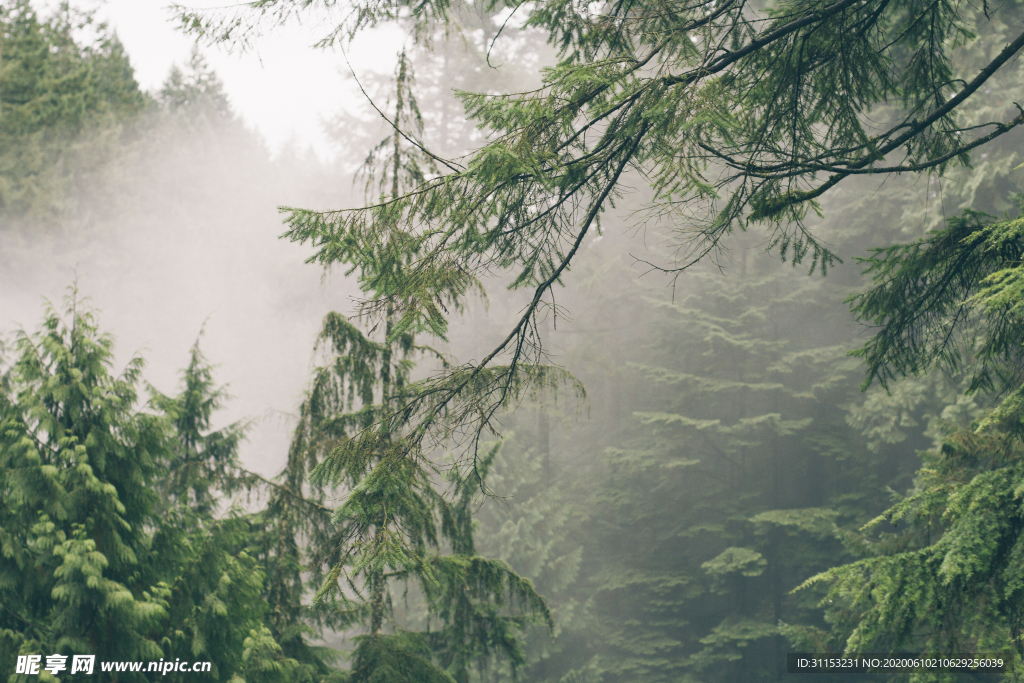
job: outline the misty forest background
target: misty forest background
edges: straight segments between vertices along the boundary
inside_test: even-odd
[[[780,262],[759,232],[736,233],[722,251],[673,278],[649,266],[669,261],[678,246],[656,218],[639,212],[650,192],[639,176],[586,244],[539,329],[546,354],[585,386],[585,400],[566,390],[537,391],[500,417],[503,431],[487,437],[481,467],[487,494],[438,468],[431,477],[440,497],[401,501],[429,560],[390,573],[345,557],[343,529],[361,514],[345,506],[366,484],[356,475],[308,479],[328,446],[310,446],[323,424],[389,398],[389,386],[426,376],[448,359],[477,358],[494,344],[526,300],[497,276],[431,351],[416,355],[412,338],[393,343],[352,316],[357,288],[342,270],[303,264],[310,249],[283,241],[278,205],[324,208],[358,205],[377,180],[392,132],[364,101],[327,123],[336,146],[333,162],[292,145],[275,154],[240,120],[200,52],[168,74],[160,91],[142,93],[116,35],[73,7],[46,15],[17,0],[0,4],[0,323],[0,668],[12,683],[16,655],[88,652],[101,658],[211,660],[214,679],[244,681],[440,680],[547,683],[780,680],[787,652],[933,648],[1010,650],[1013,623],[990,611],[942,613],[944,642],[921,619],[946,597],[911,576],[892,589],[888,623],[861,621],[850,575],[821,573],[928,547],[956,520],[939,511],[922,526],[878,515],[929,485],[949,436],[987,416],[993,395],[969,391],[970,363],[955,373],[935,371],[864,389],[865,364],[851,355],[873,332],[852,317],[847,299],[871,285],[858,260],[875,248],[917,241],[965,210],[1015,216],[1022,137],[1016,130],[974,153],[972,166],[935,174],[855,177],[826,195],[815,233],[843,259],[823,274]],[[484,139],[450,91],[515,91],[535,87],[539,67],[555,60],[541,33],[522,30],[486,63],[485,53],[500,25],[480,6],[460,38],[410,47],[394,74],[362,78],[381,110],[421,119],[422,137],[448,156],[461,154]],[[969,105],[979,117],[1024,99],[1024,80],[1014,62]],[[320,589],[344,563],[366,579],[332,594]],[[955,53],[966,71],[983,59],[985,35]],[[1001,468],[994,458],[964,466],[964,482]],[[957,529],[959,543],[981,547],[990,528]]]

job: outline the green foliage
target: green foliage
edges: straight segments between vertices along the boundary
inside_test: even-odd
[[[747,548],[728,548],[716,557],[702,564],[701,568],[709,575],[713,577],[724,577],[737,572],[744,577],[755,577],[763,573],[766,562],[761,554]]]
[[[488,472],[487,485],[494,496],[475,514],[481,551],[505,561],[521,575],[530,579],[550,605],[554,628],[550,630],[536,625],[525,630],[523,642],[523,660],[519,668],[519,680],[535,681],[557,679],[578,660],[579,638],[589,638],[595,625],[587,604],[591,598],[588,589],[576,585],[582,571],[583,547],[589,542],[581,526],[581,516],[587,514],[587,498],[577,489],[590,487],[591,482],[577,469],[572,477],[560,476],[550,461],[561,453],[552,453],[544,435],[546,431],[555,431],[544,421],[550,417],[557,425],[558,407],[549,401],[535,410],[522,408],[514,420],[520,425],[508,433]],[[514,679],[511,666],[492,667],[483,680],[502,681]],[[532,416],[538,418],[535,425],[530,424]]]
[[[1002,434],[982,434],[959,428],[945,436],[941,448],[926,453],[914,490],[864,529],[874,536],[869,542],[870,555],[854,563],[833,568],[808,580],[803,586],[828,583],[828,613],[838,648],[850,651],[1001,652],[1011,645],[1020,657],[1024,652],[1024,614],[1021,610],[1020,554],[1023,548],[1020,497],[1022,489],[1019,439]]]
[[[845,357],[846,330],[834,308],[846,292],[834,283],[771,271],[747,244],[726,276],[714,268],[694,267],[670,303],[653,288],[630,283],[628,273],[596,269],[583,295],[606,304],[574,322],[571,335],[548,332],[548,339],[562,339],[552,352],[570,361],[594,389],[593,417],[570,436],[551,437],[550,465],[546,463],[539,429],[529,425],[533,410],[520,409],[513,439],[506,445],[491,485],[498,498],[493,512],[481,517],[489,547],[498,548],[515,568],[528,572],[551,602],[556,628],[554,642],[540,635],[528,641],[526,678],[533,681],[775,680],[796,625],[814,630],[825,626],[818,603],[822,593],[789,595],[812,572],[858,556],[843,546],[835,531],[860,525],[887,505],[886,483],[897,485],[910,463],[886,446],[872,452],[854,425],[846,423],[844,406],[857,400],[857,362]],[[561,410],[550,403],[536,409],[557,425]],[[822,326],[807,326],[807,316],[815,317]]]
[[[969,367],[974,375],[968,390],[1003,390],[1019,386],[1022,377],[1019,356],[1021,294],[1019,262],[1024,221],[1019,218],[1000,221],[970,209],[949,220],[949,226],[909,245],[900,245],[878,250],[865,262],[875,287],[851,300],[856,316],[880,328],[859,353],[868,363],[868,381],[878,378],[884,385],[897,377],[920,374],[936,367],[954,374]]]
[[[398,330],[446,332],[448,311],[459,307],[479,275],[499,271],[533,294],[503,340],[476,365],[449,370],[410,400],[419,426],[448,436],[462,428],[480,432],[491,427],[490,418],[531,379],[519,366],[544,362],[536,327],[588,235],[600,230],[602,214],[620,200],[635,175],[649,181],[652,191],[645,215],[680,232],[679,250],[664,268],[675,273],[721,247],[728,234],[757,222],[769,225],[770,243],[784,257],[825,271],[838,257],[804,222],[810,212],[821,213],[818,198],[850,176],[944,170],[969,163],[971,151],[1024,123],[1020,109],[984,106],[965,111],[1024,47],[1024,34],[1013,28],[1013,7],[994,12],[955,2],[786,0],[761,5],[753,15],[744,2],[653,3],[649,6],[620,2],[584,7],[571,0],[547,0],[543,3],[491,5],[481,11],[519,12],[526,31],[539,30],[559,52],[559,63],[543,71],[541,87],[505,94],[490,89],[459,93],[467,116],[485,132],[486,140],[468,156],[444,161],[419,140],[418,116],[392,118],[396,146],[401,137],[438,171],[408,176],[412,184],[360,209],[325,211],[285,208],[289,239],[314,246],[313,260],[325,266],[340,264],[359,274],[368,313],[396,316]],[[228,9],[205,12],[177,8],[183,31],[211,41],[247,47],[262,28],[322,10],[334,28],[321,44],[347,39],[380,22],[399,21],[424,45],[459,23],[464,6],[450,3],[357,3],[352,13],[336,19],[331,4],[261,0]],[[472,395],[489,397],[484,405],[465,411],[458,404],[473,382]],[[981,58],[964,71],[951,57],[969,48]],[[405,52],[399,61],[398,92],[411,92],[405,84]],[[998,36],[994,48],[980,46],[979,35]],[[484,369],[507,362],[508,371],[485,373]]]
[[[197,344],[182,378],[185,390],[175,397],[154,393],[148,410],[140,410],[138,392],[143,360],[134,357],[121,375],[112,374],[113,338],[98,332],[94,314],[73,290],[60,313],[49,307],[40,331],[16,335],[12,358],[0,366],[3,392],[0,396],[0,602],[0,666],[13,667],[17,654],[93,654],[100,661],[211,661],[214,680],[294,680],[299,663],[283,656],[264,625],[264,572],[249,549],[253,536],[249,517],[236,509],[217,515],[217,497],[233,483],[230,474],[245,427],[237,424],[212,433],[209,424],[225,393],[216,387]],[[100,680],[145,680],[141,673],[95,671]],[[171,673],[169,681],[195,674]]]
[[[258,630],[251,630],[249,636],[244,641],[243,664],[242,668],[243,680],[253,683],[280,683],[300,679],[296,674],[297,662],[283,658],[281,646],[275,641],[270,631],[266,627],[262,627]]]
[[[215,386],[212,367],[205,360],[197,340],[191,349],[189,364],[182,374],[183,390],[179,396],[168,397],[153,389],[153,404],[172,420],[178,439],[178,453],[171,463],[166,477],[167,487],[164,495],[171,501],[184,500],[188,506],[201,514],[208,514],[213,511],[217,495],[216,487],[230,485],[230,476],[237,467],[236,456],[239,445],[244,437],[246,425],[237,423],[221,430],[210,431],[212,416],[226,397],[224,390]]]
[[[2,561],[4,665],[12,665],[17,652],[56,652],[94,654],[105,660],[160,658],[159,644],[153,634],[166,615],[166,587],[138,581],[148,561],[148,526],[155,524],[156,492],[144,485],[154,478],[167,455],[164,424],[159,418],[138,411],[136,387],[143,362],[135,357],[120,376],[110,374],[112,339],[97,333],[94,318],[73,293],[65,308],[66,321],[49,308],[44,325],[37,334],[20,333],[15,340],[13,362],[6,367],[0,448],[2,463]]]
[[[162,564],[160,573],[171,589],[167,602],[169,617],[161,629],[162,656],[190,661],[212,661],[212,676],[223,681],[247,667],[245,652],[250,631],[262,629],[265,606],[261,599],[264,575],[262,569],[245,549],[249,541],[249,526],[237,513],[220,520],[206,519],[201,523],[186,510],[179,508],[166,517],[153,539],[154,559]]]
[[[852,421],[872,432],[876,443],[901,441],[900,430],[916,426],[912,413],[933,391],[946,404],[925,417],[936,446],[921,453],[922,462],[912,489],[857,534],[848,534],[844,542],[862,559],[819,573],[801,586],[828,586],[823,602],[831,629],[812,636],[823,649],[854,651],[904,651],[961,652],[1022,650],[1016,558],[1019,525],[1020,373],[1017,356],[1021,333],[1014,309],[1020,298],[1013,284],[1018,266],[1020,219],[997,220],[977,211],[968,210],[948,220],[948,226],[910,244],[880,249],[864,261],[875,286],[849,300],[856,316],[876,326],[874,335],[857,353],[868,361],[868,381],[878,379],[889,395],[878,390],[851,414]]]
[[[936,206],[910,207],[898,179],[876,196],[856,184],[838,209],[814,201],[850,176],[930,170],[952,174],[944,197],[938,174],[927,181],[930,198],[998,213],[1010,206],[992,198],[1013,167],[1013,150],[974,158],[977,170],[957,170],[971,150],[1019,124],[1012,58],[1021,48],[1019,10],[912,1],[781,2],[755,8],[736,3],[583,6],[554,0],[515,9],[563,52],[540,87],[502,96],[489,81],[461,97],[480,136],[441,143],[448,149],[481,148],[467,157],[446,159],[427,145],[438,112],[420,107],[433,93],[412,77],[429,69],[415,46],[400,54],[393,97],[379,110],[387,135],[366,157],[371,207],[351,212],[288,211],[290,237],[313,244],[319,264],[343,264],[361,278],[371,334],[338,315],[327,316],[319,341],[320,361],[302,406],[285,471],[271,482],[238,470],[234,457],[243,425],[211,432],[211,417],[223,395],[195,347],[179,397],[154,396],[149,417],[163,440],[146,481],[167,500],[147,502],[135,570],[55,515],[29,520],[53,572],[15,577],[63,607],[18,613],[74,632],[86,600],[104,589],[103,610],[135,608],[123,629],[167,656],[210,656],[223,680],[500,681],[517,674],[539,682],[777,679],[785,640],[806,649],[980,648],[1019,637],[1017,547],[1019,386],[1019,221],[968,212],[918,243],[877,252],[870,263],[879,287],[855,300],[862,320],[883,326],[863,352],[891,392],[853,393],[854,363],[842,357],[850,334],[828,311],[834,288],[749,267],[745,240],[738,283],[698,266],[688,273],[671,304],[624,287],[618,307],[637,317],[611,320],[630,343],[633,365],[608,362],[590,373],[610,384],[594,432],[552,454],[549,422],[562,416],[543,389],[580,386],[567,372],[545,365],[544,315],[562,316],[551,294],[584,252],[635,179],[651,180],[647,217],[682,230],[681,250],[664,258],[670,272],[717,251],[731,231],[764,221],[780,254],[824,269],[854,241],[889,242],[876,225],[889,222],[915,237],[935,222]],[[455,365],[414,341],[421,333],[449,336],[449,318],[494,270],[530,294],[510,333],[479,364]],[[945,447],[929,453],[914,490],[862,535],[849,531],[885,506],[887,485],[903,490],[908,454],[928,441],[940,420],[981,418],[985,400],[957,395],[956,379],[894,380],[936,364],[974,373],[974,390],[1008,389],[1010,397],[972,432],[947,428]],[[230,118],[220,85],[195,53],[188,68],[173,73],[157,102],[209,142]],[[428,43],[470,8],[444,3],[361,4],[327,41],[394,18]],[[501,452],[484,444],[482,435],[510,421],[503,411],[530,397],[539,400],[536,439],[522,419]],[[356,633],[350,671],[331,671],[328,653],[309,644],[327,629]],[[187,13],[188,29],[248,41],[246,7],[219,21]],[[479,552],[473,521],[481,490],[509,493],[507,521],[490,511]],[[219,499],[240,484],[269,497],[258,514],[218,510]],[[315,8],[317,4],[267,0],[253,6],[273,23]],[[413,364],[423,356],[439,359],[440,374],[421,380]],[[842,216],[834,233],[812,223],[818,209]],[[454,442],[469,448],[442,465],[434,455]],[[7,373],[3,409],[23,401]],[[484,43],[495,37],[491,7],[482,10]],[[30,632],[9,620],[3,647]],[[600,289],[582,307],[615,308]],[[802,591],[790,593],[809,574],[824,571]],[[60,498],[40,493],[38,507]]]
[[[809,566],[828,566],[838,550],[831,536],[835,516],[821,513],[820,506],[849,492],[840,473],[851,467],[849,447],[833,451],[823,442],[843,427],[817,416],[849,395],[851,369],[838,347],[787,344],[779,330],[792,330],[787,321],[820,304],[818,287],[749,270],[736,281],[702,270],[688,275],[688,286],[672,304],[649,302],[655,321],[642,365],[633,366],[647,404],[660,410],[633,409],[636,422],[623,446],[606,451],[607,475],[599,494],[606,551],[601,572],[594,576],[599,621],[617,625],[602,629],[603,648],[594,656],[605,681],[650,680],[766,680],[775,677],[782,645],[778,628],[780,621],[814,621],[813,606],[785,595]],[[821,481],[811,489],[794,486],[796,481]]]
[[[417,346],[411,334],[394,332],[389,323],[382,342],[373,341],[343,317],[334,313],[327,315],[317,345],[327,361],[315,371],[310,390],[302,406],[289,462],[289,472],[310,472],[311,496],[318,498],[339,488],[347,494],[344,503],[325,519],[319,516],[309,555],[315,558],[321,584],[313,602],[330,609],[339,626],[357,626],[366,633],[355,641],[351,681],[404,680],[468,680],[470,669],[500,655],[515,669],[524,661],[517,635],[528,620],[550,621],[547,606],[529,581],[516,575],[504,562],[481,557],[475,552],[471,512],[497,446],[477,460],[473,480],[449,469],[446,475],[454,495],[449,500],[438,490],[439,467],[409,446],[401,419],[386,421],[392,430],[373,441],[360,441],[358,435],[385,416],[402,415],[415,355],[437,353],[427,347]],[[424,632],[405,629],[394,613],[393,585],[418,590],[428,621]],[[385,631],[391,621],[394,633]]]
[[[357,647],[350,681],[362,683],[420,683],[453,683],[455,679],[450,675],[433,664],[430,650],[423,635],[412,633],[397,633],[393,635],[362,636]]]
[[[174,65],[157,95],[157,101],[171,113],[186,114],[191,125],[208,125],[220,123],[232,117],[231,109],[222,84],[200,53],[197,47],[193,47],[186,70]]]
[[[102,165],[113,154],[114,140],[120,135],[119,124],[131,120],[146,105],[121,44],[104,25],[96,25],[90,15],[77,13],[66,6],[52,16],[41,21],[28,0],[17,0],[0,8],[0,150],[0,216],[52,220],[69,200],[70,188],[82,182],[81,171]],[[94,29],[99,37],[90,45],[75,40],[82,28]]]

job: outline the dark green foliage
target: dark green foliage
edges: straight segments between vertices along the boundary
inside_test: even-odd
[[[372,445],[354,440],[364,428],[379,421],[381,415],[401,415],[415,356],[434,351],[416,345],[410,333],[386,334],[386,341],[376,343],[338,313],[326,316],[317,347],[328,361],[316,370],[295,433],[288,472],[311,471],[311,500],[322,500],[329,491],[346,491],[345,502],[328,517],[312,517],[310,557],[315,558],[313,573],[322,582],[313,602],[331,608],[324,618],[342,627],[358,626],[365,633],[355,641],[351,681],[404,680],[468,680],[470,670],[499,655],[516,668],[523,660],[517,635],[528,619],[550,620],[546,606],[529,581],[518,576],[503,562],[480,557],[474,550],[471,510],[496,448],[477,461],[475,479],[446,474],[454,495],[450,500],[440,493],[442,469],[421,455],[411,455],[400,422],[389,422],[393,430]],[[413,632],[395,616],[393,589],[397,584],[418,591],[427,617],[424,631]]]
[[[170,585],[167,620],[161,643],[165,658],[212,661],[212,677],[223,680],[239,674],[244,680],[284,680],[281,675],[268,675],[282,667],[291,672],[298,663],[284,658],[264,625],[264,572],[253,552],[253,532],[250,517],[233,508],[225,512],[218,508],[237,483],[238,473],[237,452],[247,426],[239,422],[213,432],[210,428],[212,419],[227,394],[214,384],[212,368],[204,359],[197,341],[191,349],[189,363],[182,373],[182,392],[174,397],[152,390],[152,404],[173,426],[173,436],[167,445],[172,453],[154,486],[163,494],[159,523],[151,542],[153,572]],[[250,641],[263,644],[256,648]]]
[[[145,484],[153,480],[167,455],[164,423],[156,417],[139,412],[136,406],[141,359],[132,359],[121,376],[111,375],[111,338],[97,333],[93,315],[72,295],[65,310],[66,322],[51,308],[38,334],[18,334],[13,362],[4,369],[6,388],[0,433],[2,542],[4,665],[11,672],[16,653],[90,653],[104,659],[158,659],[162,654],[154,634],[166,614],[167,585],[138,582],[148,562],[148,527],[156,524],[157,493]]]
[[[877,325],[875,336],[857,353],[868,360],[869,376],[898,391],[909,382],[900,378],[930,373],[935,367],[966,378],[967,393],[1003,398],[994,409],[963,411],[950,405],[935,447],[921,454],[923,461],[912,489],[849,541],[863,559],[820,573],[803,585],[826,584],[830,589],[823,604],[832,625],[828,647],[839,650],[960,652],[1003,651],[1010,647],[1024,655],[1018,554],[1021,546],[1019,442],[1021,425],[1019,349],[1022,332],[1015,309],[1021,298],[1015,283],[1019,266],[1020,219],[995,220],[974,210],[950,219],[948,227],[911,244],[876,251],[866,262],[875,287],[851,299],[855,314]]]
[[[353,661],[353,669],[349,680],[362,683],[453,683],[455,679],[450,675],[433,664],[430,650],[423,635],[419,634],[402,632],[393,635],[363,636],[359,638]]]
[[[396,330],[446,334],[448,310],[465,300],[477,276],[498,271],[533,294],[503,339],[477,364],[452,368],[418,390],[408,403],[419,428],[445,438],[464,430],[475,434],[494,427],[494,414],[521,398],[543,356],[537,325],[589,234],[600,230],[602,214],[625,194],[633,178],[643,178],[653,189],[643,215],[680,232],[679,250],[663,267],[672,273],[719,249],[730,232],[759,222],[769,225],[771,245],[784,257],[825,270],[838,259],[804,221],[810,211],[821,211],[816,200],[849,176],[944,170],[968,164],[971,151],[1024,123],[1024,114],[1009,104],[974,107],[998,70],[1009,67],[1024,45],[1011,8],[992,12],[963,3],[910,0],[784,0],[752,7],[743,2],[654,3],[616,2],[583,7],[571,0],[547,0],[539,4],[504,4],[505,11],[518,12],[527,30],[539,30],[559,52],[559,63],[543,71],[542,87],[511,93],[460,93],[468,116],[488,137],[471,155],[443,161],[418,139],[415,118],[391,120],[398,138],[431,160],[438,171],[361,209],[322,211],[286,208],[289,238],[315,247],[314,261],[327,266],[339,263],[359,274],[370,314],[394,316]],[[247,46],[263,27],[322,10],[329,16],[332,4],[261,0],[225,10],[195,11],[177,7],[184,31],[211,40]],[[351,37],[376,23],[402,20],[413,36],[427,44],[448,29],[459,30],[463,7],[446,1],[405,7],[400,3],[357,3],[354,12],[337,21],[324,43]],[[972,49],[970,64],[962,68],[952,58]],[[977,33],[998,38],[981,46]],[[465,404],[467,394],[484,398]],[[384,425],[366,435],[389,431]]]
[[[208,427],[222,397],[197,346],[183,375],[184,393],[171,397],[156,393],[150,407],[167,413],[141,410],[137,391],[143,361],[134,357],[120,376],[112,374],[112,337],[98,333],[93,313],[73,291],[61,314],[50,308],[39,332],[17,334],[11,359],[4,359],[0,419],[0,604],[0,664],[12,672],[16,654],[93,654],[100,661],[211,661],[211,680],[284,681],[298,664],[284,657],[264,626],[263,572],[248,548],[252,543],[250,521],[237,510],[218,514],[214,495],[228,487],[244,426],[236,424],[214,433]],[[116,680],[146,680],[142,674],[121,671]],[[114,680],[115,673],[94,672],[99,680]],[[168,680],[198,675],[175,673]]]
[[[214,384],[213,369],[206,361],[200,350],[198,340],[191,350],[189,364],[183,373],[183,391],[178,397],[169,397],[153,390],[153,404],[172,420],[177,436],[176,456],[171,462],[166,478],[167,490],[163,493],[170,501],[181,501],[200,514],[208,515],[213,511],[218,495],[216,487],[230,485],[230,476],[238,466],[236,459],[237,451],[245,432],[245,424],[234,424],[222,430],[210,431],[213,414],[226,397],[225,392]]]
[[[874,256],[866,260],[868,274],[872,275],[875,287],[852,300],[855,315],[881,328],[858,354],[865,357],[869,370],[868,382],[877,378],[885,384],[898,377],[923,373],[934,367],[954,373],[968,368],[975,374],[970,389],[990,391],[1018,387],[1023,379],[1019,351],[1023,330],[1020,323],[1021,273],[1018,263],[1024,244],[1024,219],[994,221],[992,217],[970,210],[950,219],[948,227],[910,245],[898,245],[876,251]]]
[[[948,433],[940,448],[927,453],[914,490],[864,529],[873,536],[861,550],[866,558],[819,574],[804,584],[828,583],[828,617],[833,626],[833,647],[850,651],[1003,652],[1012,647],[1019,657],[1024,656],[1024,613],[1021,608],[1021,554],[1024,544],[1020,503],[1021,476],[1019,440],[999,433],[979,433],[961,429]]]
[[[199,517],[183,506],[166,513],[152,543],[154,568],[170,588],[166,601],[167,616],[157,632],[164,659],[180,658],[186,661],[211,661],[213,680],[227,680],[238,674],[249,681],[245,673],[247,640],[264,631],[263,570],[245,548],[251,543],[248,521],[236,513],[219,520]],[[273,664],[282,658],[278,651],[265,656]],[[196,674],[177,674],[185,678]]]
[[[144,108],[145,100],[134,78],[132,69],[120,43],[104,26],[96,26],[89,15],[80,15],[66,6],[53,16],[41,20],[27,0],[19,0],[0,6],[0,166],[0,216],[50,220],[67,204],[70,188],[82,181],[78,174],[99,165],[112,154],[112,139],[119,135],[118,124],[130,120]],[[83,45],[74,39],[75,31],[85,26],[98,30],[99,37],[93,44]]]
[[[1017,390],[1022,383],[1019,355],[1019,223],[968,212],[917,244],[878,251],[870,264],[880,286],[856,300],[861,319],[883,327],[863,352],[893,394],[855,395],[856,363],[843,357],[852,333],[831,313],[839,289],[749,265],[747,252],[727,280],[700,265],[681,279],[674,299],[625,287],[615,305],[600,288],[577,301],[584,308],[628,311],[601,323],[627,337],[633,365],[607,361],[582,373],[615,386],[594,394],[599,417],[579,443],[557,443],[562,406],[538,389],[573,381],[545,363],[545,314],[562,314],[551,293],[611,219],[606,211],[635,180],[651,181],[649,216],[683,232],[682,250],[662,258],[669,272],[719,248],[730,231],[765,221],[782,256],[832,268],[834,251],[893,241],[870,204],[885,204],[889,221],[916,238],[938,210],[893,201],[907,186],[896,181],[877,199],[860,184],[844,196],[834,231],[802,224],[817,197],[851,175],[932,169],[959,173],[954,202],[1002,212],[989,185],[1007,182],[1014,152],[976,158],[978,172],[956,171],[971,149],[1019,124],[1014,75],[994,75],[1021,47],[1016,10],[905,0],[584,6],[553,0],[518,9],[563,52],[541,87],[510,95],[462,94],[471,118],[485,129],[478,140],[443,140],[448,149],[481,148],[466,158],[444,159],[427,145],[434,114],[411,71],[425,72],[415,46],[400,54],[392,98],[380,111],[387,135],[366,157],[372,206],[352,212],[289,211],[290,237],[314,244],[317,261],[351,268],[368,294],[369,333],[337,314],[324,319],[317,368],[302,406],[285,471],[271,482],[238,470],[233,458],[243,426],[211,432],[211,416],[223,394],[195,348],[180,397],[153,396],[162,451],[148,476],[166,500],[149,502],[137,569],[118,586],[154,611],[128,624],[167,656],[214,658],[218,677],[250,680],[453,681],[524,679],[535,681],[750,681],[779,679],[785,649],[991,649],[1019,634],[1018,394],[968,432],[947,426],[944,447],[928,453],[914,489],[861,535],[851,532],[907,488],[906,466],[942,418],[980,417],[982,399],[951,398],[955,383],[931,377],[898,384],[899,377],[939,365],[975,373],[974,390]],[[414,341],[421,332],[448,335],[448,318],[494,270],[531,292],[510,333],[479,364],[455,365]],[[231,117],[218,82],[196,55],[187,70],[174,73],[157,101],[206,142],[217,139]],[[359,5],[341,34],[400,17],[425,42],[467,7],[444,3]],[[55,544],[61,595],[74,596],[118,563],[82,544]],[[329,654],[311,643],[332,630],[356,633],[348,671],[331,671]],[[482,490],[508,496],[509,522],[491,510],[479,552],[472,521]],[[268,497],[257,514],[217,509],[221,494],[241,484]],[[223,25],[188,14],[189,28],[247,40],[244,6]],[[279,20],[317,3],[255,2],[257,13]],[[503,413],[525,398],[537,398],[537,428]],[[500,452],[481,436],[512,421],[516,432]],[[425,356],[439,361],[440,375],[418,380],[414,363]],[[436,457],[453,443],[467,447],[457,458]],[[73,624],[81,615],[66,609],[53,624]],[[487,7],[485,43],[496,31]]]

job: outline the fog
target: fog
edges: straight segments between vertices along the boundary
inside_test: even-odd
[[[42,319],[44,298],[62,311],[62,300],[73,283],[99,312],[100,329],[115,334],[118,366],[135,354],[146,358],[145,378],[164,393],[175,393],[189,349],[203,329],[201,347],[233,397],[216,420],[221,424],[245,418],[257,419],[242,450],[242,461],[264,474],[275,474],[282,466],[293,414],[309,375],[313,342],[323,315],[330,310],[349,310],[357,289],[343,277],[326,277],[318,267],[303,264],[309,250],[278,239],[283,230],[278,205],[327,206],[349,201],[351,181],[310,154],[285,151],[274,160],[258,138],[235,121],[197,134],[183,127],[181,121],[170,119],[153,124],[99,179],[92,179],[86,197],[75,197],[75,207],[54,224],[20,226],[5,233],[0,251],[0,321],[6,333],[21,327],[32,332]]]
[[[806,227],[841,258],[824,272],[781,251],[770,228],[737,226],[708,258],[679,273],[692,234],[683,214],[647,221],[652,191],[639,171],[623,177],[624,194],[585,240],[539,323],[545,361],[565,368],[586,386],[587,399],[575,402],[568,392],[528,393],[498,417],[486,440],[501,443],[472,508],[475,553],[505,562],[547,601],[552,619],[514,622],[523,644],[520,679],[535,683],[780,680],[788,650],[840,648],[847,633],[825,587],[803,583],[834,566],[884,552],[897,527],[886,522],[875,537],[863,526],[919,484],[921,462],[946,435],[983,415],[988,403],[964,393],[965,377],[933,373],[861,392],[865,366],[849,353],[869,340],[875,328],[850,314],[850,298],[871,284],[860,261],[872,248],[910,242],[944,226],[945,216],[968,207],[1004,212],[1017,137],[1008,137],[999,159],[951,173],[950,178],[854,178],[826,196]],[[116,337],[116,371],[136,355],[145,358],[144,378],[163,394],[175,394],[195,340],[232,397],[214,418],[216,427],[253,420],[239,455],[244,466],[269,478],[285,468],[298,412],[316,363],[314,343],[327,312],[355,316],[361,294],[354,277],[305,262],[314,249],[284,240],[280,206],[327,209],[359,206],[377,191],[358,170],[370,147],[393,132],[363,102],[351,102],[321,129],[333,152],[267,142],[232,108],[217,77],[196,56],[175,91],[173,77],[148,93],[137,115],[85,130],[56,157],[53,199],[40,199],[30,212],[0,218],[0,334],[10,343],[19,329],[35,331],[47,300],[60,312],[71,286],[96,309],[100,329]],[[482,56],[498,24],[481,11],[480,27],[446,43],[411,49],[424,137],[447,156],[462,158],[487,136],[464,118],[451,90],[522,91],[537,85],[540,65],[553,63],[552,51],[529,33],[502,55],[508,69],[487,69]],[[487,294],[453,315],[448,340],[430,340],[457,363],[477,362],[507,335],[533,291],[507,288],[516,273],[494,272],[483,281]],[[272,634],[350,649],[362,622],[350,615],[323,618],[306,609],[329,552],[303,566],[288,626],[314,624],[313,635]],[[430,629],[423,594],[394,588],[392,634]],[[369,73],[360,82],[384,111],[396,104],[391,77]],[[495,683],[513,680],[511,665],[497,660],[465,680]],[[310,524],[288,540],[318,538],[337,521],[318,500],[322,529]],[[529,602],[521,597],[485,615],[496,620]],[[271,577],[287,552],[274,548],[263,557]],[[436,368],[424,362],[412,374],[421,378]],[[433,548],[440,553],[457,545],[449,539]]]

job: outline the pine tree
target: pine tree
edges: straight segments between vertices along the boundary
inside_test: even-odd
[[[1018,659],[1022,653],[1022,619],[1019,590],[1020,516],[1015,500],[1020,486],[1019,439],[1005,430],[984,425],[984,418],[963,426],[951,420],[946,422],[934,448],[920,453],[922,462],[912,488],[850,540],[858,559],[813,576],[799,588],[824,585],[829,589],[822,602],[832,629],[820,640],[832,651],[858,652],[987,653]],[[947,672],[925,680],[961,680],[954,674]]]

